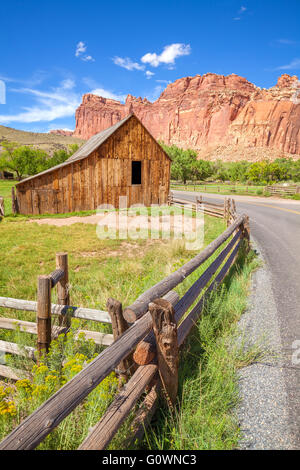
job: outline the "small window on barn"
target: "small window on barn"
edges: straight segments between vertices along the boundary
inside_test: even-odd
[[[141,161],[132,161],[132,169],[131,184],[134,185],[141,185]]]

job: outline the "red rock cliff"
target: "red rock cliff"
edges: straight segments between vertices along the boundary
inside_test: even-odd
[[[300,91],[297,98],[298,79],[285,74],[280,77],[276,85],[268,90],[258,88],[244,78],[235,75],[223,76],[209,73],[203,76],[186,77],[169,84],[156,101],[152,103],[146,99],[138,98],[128,95],[125,104],[90,94],[84,95],[82,102],[76,112],[76,127],[74,136],[86,139],[117,122],[131,112],[135,113],[154,136],[168,144],[175,144],[184,148],[193,148],[202,153],[206,149],[238,146],[245,149],[258,148],[269,148],[292,154],[300,154]]]

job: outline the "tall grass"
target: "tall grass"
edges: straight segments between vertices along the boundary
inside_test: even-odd
[[[151,427],[146,433],[142,448],[164,450],[198,449],[205,450],[221,450],[237,448],[240,432],[235,412],[235,408],[239,401],[237,374],[238,368],[245,366],[256,360],[262,353],[258,345],[254,345],[246,348],[244,342],[240,340],[237,326],[237,322],[247,305],[247,298],[251,273],[256,268],[258,264],[252,251],[247,257],[242,251],[235,267],[233,267],[221,287],[212,294],[206,305],[201,318],[189,337],[180,357],[178,405],[173,413],[161,401],[156,418]]]

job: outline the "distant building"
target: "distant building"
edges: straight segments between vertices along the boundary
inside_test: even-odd
[[[0,179],[14,179],[14,177],[13,173],[6,171],[0,171]]]

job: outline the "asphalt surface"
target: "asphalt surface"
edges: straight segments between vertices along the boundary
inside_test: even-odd
[[[256,274],[252,288],[250,314],[255,325],[255,337],[261,334],[269,336],[271,344],[276,344],[276,349],[281,351],[278,364],[266,365],[263,370],[258,367],[250,372],[250,377],[244,377],[242,389],[246,405],[245,413],[249,415],[248,426],[254,428],[252,436],[246,434],[249,443],[243,448],[287,448],[300,449],[300,201],[242,196],[231,196],[235,199],[238,213],[246,213],[250,218],[251,237],[265,264],[263,271]],[[225,196],[194,192],[172,191],[176,195],[187,200],[195,200],[196,196],[201,194],[206,201],[222,203]],[[258,433],[262,434],[257,442],[252,437]],[[248,386],[253,387],[253,392],[247,394]],[[256,423],[250,422],[255,417]]]

